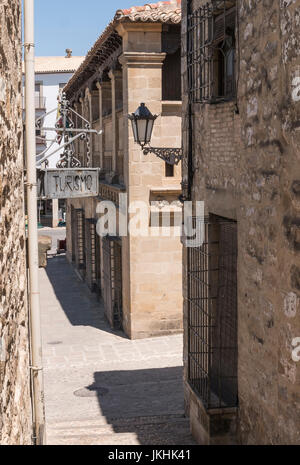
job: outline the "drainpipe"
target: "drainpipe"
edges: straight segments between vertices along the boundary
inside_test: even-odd
[[[26,126],[26,158],[27,178],[26,182],[27,190],[28,230],[28,252],[29,286],[30,324],[31,372],[32,396],[33,428],[33,437],[35,445],[41,445],[45,444],[45,425],[44,402],[41,334],[39,293],[38,272],[39,268],[38,261],[38,238],[37,215],[37,189],[36,156],[35,117],[35,84],[34,53],[34,0],[24,0],[24,36],[25,86],[25,104]]]

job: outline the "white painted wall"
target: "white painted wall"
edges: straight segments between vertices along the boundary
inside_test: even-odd
[[[55,123],[57,119],[57,106],[58,103],[57,98],[59,94],[59,85],[67,83],[73,74],[73,73],[47,73],[43,74],[35,74],[35,81],[41,83],[41,96],[46,97],[46,113],[50,112],[51,110],[56,109],[53,113],[45,118],[45,122],[44,126],[49,127],[55,127]],[[56,164],[60,157],[62,150],[59,150],[56,154],[49,158],[49,168],[55,168]],[[56,133],[52,131],[46,133],[46,138],[50,139],[55,137]],[[36,118],[40,117],[44,113],[39,110],[36,110]],[[51,152],[58,148],[58,144],[54,144],[52,148],[51,147]],[[23,95],[25,94],[24,89],[24,75],[23,78]],[[46,144],[50,145],[50,141]]]
[[[59,84],[66,83],[71,77],[73,73],[53,73],[49,74],[36,74],[36,82],[42,82],[41,95],[46,98],[46,113],[52,110],[57,108],[58,103],[57,98],[59,94]],[[56,111],[45,118],[45,127],[55,127],[55,123],[57,119],[57,111]],[[55,168],[56,164],[60,157],[62,149],[49,159],[49,168]],[[50,139],[55,137],[55,132],[46,132],[46,138]],[[56,143],[51,149],[55,150],[58,146]],[[50,145],[50,142],[47,144]]]

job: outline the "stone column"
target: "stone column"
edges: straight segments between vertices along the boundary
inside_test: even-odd
[[[79,159],[83,167],[84,165],[84,141],[79,140],[79,149],[80,157]],[[83,118],[85,117],[84,106],[84,99],[85,98],[81,97],[79,99],[79,106],[80,110],[79,113]],[[80,128],[84,127],[83,121],[81,118],[80,122],[81,120]]]
[[[58,227],[59,218],[58,217],[59,204],[58,199],[53,199],[52,202],[52,227],[54,228]]]
[[[101,85],[102,87],[102,105],[103,115],[106,115],[110,113],[112,108],[111,107],[112,103],[112,99],[111,94],[112,94],[111,81],[109,80],[105,80],[107,81],[102,81]]]
[[[122,78],[122,72],[118,70],[110,69],[109,76],[111,80],[112,98],[112,127],[113,135],[112,158],[112,170],[115,174],[117,171],[118,142],[117,119],[116,112],[119,96],[120,90],[119,92],[120,87],[119,84]]]
[[[144,156],[140,146],[134,143],[131,124],[127,117],[128,113],[134,112],[141,103],[145,102],[149,109],[156,114],[162,114],[162,67],[166,54],[161,52],[161,38],[162,24],[133,24],[122,23],[116,27],[123,40],[123,52],[119,60],[122,66],[123,76],[123,104],[124,126],[124,181],[128,197],[128,204],[134,201],[143,201],[149,205],[149,195],[151,186],[159,186],[161,182],[161,162],[153,155]],[[156,319],[152,316],[154,303],[149,303],[149,313],[145,316],[145,296],[135,290],[150,280],[156,295],[164,293],[160,291],[163,281],[158,273],[156,275],[148,270],[151,275],[149,279],[144,276],[145,264],[144,254],[139,251],[144,250],[142,240],[129,235],[122,240],[123,294],[123,323],[125,332],[131,337],[136,338],[140,329],[147,333],[150,323]],[[161,121],[157,120],[155,125],[152,140],[153,146],[160,146]]]
[[[111,95],[112,93],[111,81],[109,80],[104,80],[99,83],[99,84],[101,88],[101,114],[100,116],[101,126],[104,132],[103,134],[102,141],[102,168],[105,168],[104,158],[105,154],[105,139],[107,135],[105,134],[104,117],[104,116],[108,115],[111,111],[112,99]]]
[[[103,98],[102,83],[98,82],[97,81],[96,85],[98,89],[99,93],[99,117],[100,129],[104,130],[103,129]],[[103,133],[99,136],[100,138],[99,148],[100,156],[100,168],[103,169],[103,153],[104,149],[103,145],[104,141]]]
[[[78,158],[79,154],[79,142],[77,138],[74,144],[75,150],[75,157]],[[76,129],[77,128],[79,127],[79,119],[77,115],[74,115],[74,119],[73,121]],[[73,106],[75,112],[78,113],[79,113],[78,103],[76,101]]]
[[[92,95],[89,88],[86,88],[85,94],[86,108],[86,112],[87,116],[86,118],[89,122],[92,129]],[[90,135],[90,167],[94,166],[93,165],[93,138],[91,133]]]
[[[97,121],[99,118],[99,90],[97,89],[91,91],[91,125],[92,129],[99,131],[100,127],[99,128],[99,123]],[[91,137],[92,141],[93,157],[92,156],[93,162],[93,167],[99,167],[99,150],[100,136],[97,134],[92,134]]]
[[[124,52],[119,60],[123,66],[123,82],[124,88],[123,109],[125,125],[124,130],[124,155],[126,168],[124,174],[125,183],[128,187],[130,183],[129,174],[129,168],[131,163],[135,164],[143,162],[145,168],[148,161],[148,172],[151,172],[153,164],[160,162],[156,156],[152,154],[148,155],[146,160],[140,147],[134,141],[131,124],[125,116],[130,113],[133,113],[143,101],[153,114],[161,115],[162,109],[162,68],[166,53],[146,53]],[[154,146],[161,146],[161,125],[159,120],[155,122],[151,143]],[[135,191],[141,190],[140,196],[144,197],[148,189],[149,181],[148,179],[141,180],[139,186],[135,186]],[[161,177],[157,178],[157,185],[160,185]],[[155,184],[154,178],[151,183]]]

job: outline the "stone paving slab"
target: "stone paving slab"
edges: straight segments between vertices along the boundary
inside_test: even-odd
[[[189,431],[188,421],[184,417],[182,370],[182,335],[166,336],[143,340],[131,341],[120,331],[112,331],[104,316],[103,305],[78,277],[64,255],[49,259],[47,270],[40,269],[43,346],[47,430],[49,444],[194,444]],[[109,425],[108,429],[102,425]]]

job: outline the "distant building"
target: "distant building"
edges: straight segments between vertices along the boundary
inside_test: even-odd
[[[35,57],[35,95],[36,117],[37,118],[57,108],[59,94],[85,57],[72,56],[72,51],[67,48],[65,56]],[[58,221],[64,217],[64,202],[40,200],[38,205],[40,222],[45,226],[57,226]],[[54,138],[56,134],[52,131],[46,131],[42,129],[36,131],[37,162],[42,158],[44,150],[51,144],[50,139]],[[57,119],[57,111],[54,111],[45,118],[43,126],[53,128]],[[49,158],[49,168],[55,168],[56,164],[60,157],[62,150],[59,150],[56,154]],[[53,151],[60,147],[55,142],[50,150]],[[23,97],[23,108],[25,107],[25,101]],[[23,86],[24,84],[24,75],[23,77]],[[23,96],[25,94],[23,89]]]

